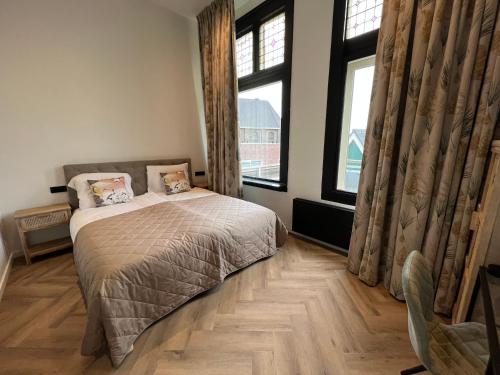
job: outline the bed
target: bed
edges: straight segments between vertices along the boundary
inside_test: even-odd
[[[129,162],[68,165],[63,167],[66,181],[79,174],[93,172],[123,172],[131,174],[135,197],[129,202],[111,206],[74,211],[70,225],[71,234],[74,244],[74,258],[87,310],[87,322],[81,349],[82,355],[98,355],[104,352],[109,353],[113,366],[118,367],[133,349],[134,341],[146,328],[195,296],[222,283],[226,276],[259,260],[274,255],[287,238],[287,231],[278,216],[271,210],[245,201],[217,194],[204,189],[194,188],[187,192],[171,195],[147,192],[146,165],[161,165],[189,163],[189,175],[192,167],[188,158]],[[75,192],[68,189],[71,204],[74,208],[78,203]]]

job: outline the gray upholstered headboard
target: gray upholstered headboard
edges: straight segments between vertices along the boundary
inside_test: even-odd
[[[115,162],[80,164],[67,165],[63,166],[66,182],[67,183],[75,176],[84,173],[120,172],[131,174],[132,182],[132,188],[135,195],[140,195],[147,192],[147,178],[146,165],[171,165],[188,163],[190,180],[192,181],[191,159],[187,158],[181,158],[179,159],[149,160],[145,161]],[[78,201],[76,193],[73,189],[68,188],[69,198],[70,205],[74,208],[78,208]]]

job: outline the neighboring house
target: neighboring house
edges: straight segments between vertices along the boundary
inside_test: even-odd
[[[347,161],[345,179],[345,187],[347,191],[357,192],[360,175],[364,144],[365,141],[366,131],[365,129],[352,129],[349,136],[349,141],[347,155]]]
[[[281,125],[281,118],[268,101],[257,99],[249,99],[239,98],[239,127],[240,149],[240,156],[242,171],[244,176],[278,179],[279,175],[280,151]]]
[[[280,137],[281,119],[269,102],[258,99],[247,99],[239,98],[239,113],[240,143],[268,143],[272,144],[279,143]]]

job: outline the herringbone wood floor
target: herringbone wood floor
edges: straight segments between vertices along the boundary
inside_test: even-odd
[[[79,356],[79,348],[85,322],[85,310],[78,286],[71,252],[62,254],[39,261],[30,266],[16,264],[11,273],[0,308],[0,374],[69,374],[78,373],[101,374],[108,373],[131,374],[204,374],[210,375],[281,374],[397,374],[400,370],[418,364],[408,339],[406,305],[395,300],[381,287],[369,288],[345,270],[346,258],[291,236],[287,243],[276,256],[258,263],[228,278],[223,285],[193,300],[148,329],[136,342],[134,350],[118,370],[113,370],[107,357],[92,358]]]

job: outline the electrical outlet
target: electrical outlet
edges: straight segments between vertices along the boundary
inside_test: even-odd
[[[53,186],[55,187],[50,187],[50,191],[52,194],[57,193],[67,192],[67,187],[65,186]]]

